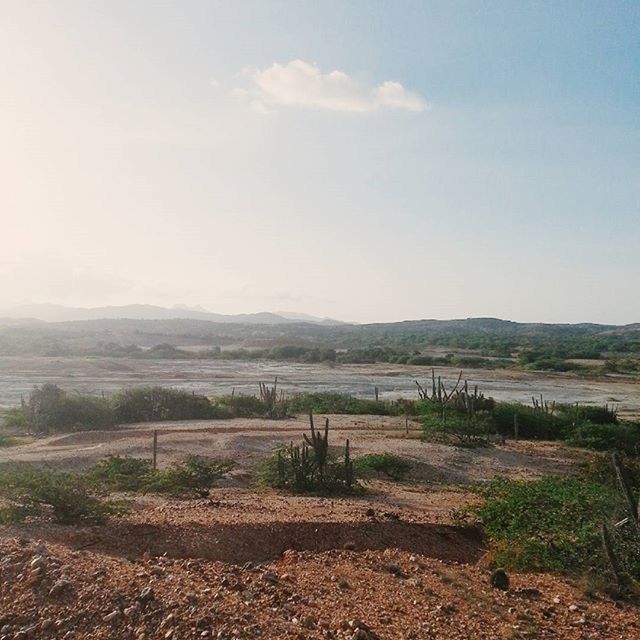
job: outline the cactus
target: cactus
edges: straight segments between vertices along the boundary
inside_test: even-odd
[[[266,407],[268,417],[272,419],[282,419],[287,417],[288,402],[283,391],[278,394],[277,386],[278,380],[276,375],[273,386],[269,388],[265,383],[259,382],[260,397]]]
[[[309,415],[311,435],[303,434],[304,441],[313,449],[315,462],[319,475],[321,481],[323,481],[328,455],[328,442],[329,420],[327,417],[325,420],[324,436],[315,430],[312,410]]]

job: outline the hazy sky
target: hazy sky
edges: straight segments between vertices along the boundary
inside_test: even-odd
[[[612,2],[354,1],[62,1],[0,0],[0,209],[3,237],[0,253],[0,308],[28,301],[88,306],[137,302],[198,305],[223,313],[275,310],[300,311],[358,321],[487,316],[519,320],[640,322],[640,2]]]

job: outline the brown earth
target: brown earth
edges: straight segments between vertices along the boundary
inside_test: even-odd
[[[253,486],[256,463],[278,443],[299,439],[307,424],[303,418],[278,423],[256,420],[132,426],[115,432],[73,434],[49,438],[2,451],[0,463],[45,462],[67,468],[84,467],[110,453],[148,456],[153,427],[160,428],[160,459],[163,465],[194,452],[235,458],[239,465],[228,485],[212,490],[208,499],[183,501],[152,497],[135,498],[130,514],[95,527],[63,527],[41,522],[0,528],[0,640],[181,639],[185,638],[408,639],[635,638],[640,636],[638,609],[600,597],[586,598],[582,586],[555,575],[512,574],[508,593],[490,588],[486,546],[479,530],[452,527],[449,511],[470,501],[469,483],[502,474],[530,478],[549,473],[569,473],[583,455],[551,443],[510,443],[485,449],[464,449],[419,441],[416,429],[405,434],[403,422],[393,418],[333,416],[331,442],[338,447],[349,437],[357,455],[368,451],[389,451],[411,458],[415,468],[406,483],[372,480],[363,495],[345,498],[287,496]]]

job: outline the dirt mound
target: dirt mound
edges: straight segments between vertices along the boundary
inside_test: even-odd
[[[462,530],[449,526],[426,523],[413,523],[391,520],[360,523],[319,522],[280,522],[245,524],[223,524],[205,525],[193,523],[187,526],[166,524],[157,525],[115,521],[109,528],[71,530],[60,527],[52,527],[38,532],[45,540],[67,545],[73,549],[90,549],[97,552],[134,559],[142,557],[145,553],[172,558],[196,558],[240,564],[275,560],[288,550],[320,552],[348,547],[355,550],[383,550],[391,547],[448,561],[475,562],[485,550],[478,530]]]

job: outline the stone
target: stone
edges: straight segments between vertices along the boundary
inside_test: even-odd
[[[71,584],[68,580],[60,579],[54,583],[49,592],[49,596],[56,597],[60,595],[65,591],[69,591],[73,588]]]
[[[504,569],[499,568],[492,572],[490,579],[490,585],[494,588],[499,589],[504,591],[508,591],[510,582],[507,574]]]

